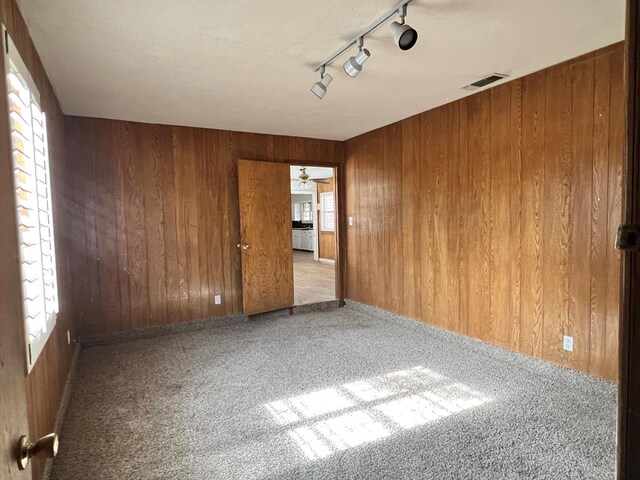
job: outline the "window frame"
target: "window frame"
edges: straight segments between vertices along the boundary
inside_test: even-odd
[[[313,220],[313,212],[311,202],[304,202],[300,204],[301,206],[301,221],[305,223],[311,223]]]
[[[40,258],[40,270],[39,279],[42,283],[42,297],[41,304],[43,309],[44,321],[42,329],[36,334],[32,335],[26,306],[28,297],[26,293],[23,266],[25,255],[21,240],[20,225],[19,200],[17,194],[18,186],[15,172],[11,179],[14,190],[14,201],[12,205],[16,216],[16,237],[19,253],[22,309],[27,373],[32,370],[51,335],[55,327],[60,308],[59,301],[59,288],[55,242],[54,221],[51,181],[51,164],[46,114],[42,109],[40,93],[28,69],[4,25],[2,25],[2,31],[4,54],[5,96],[7,108],[11,154],[12,170],[17,168],[15,152],[14,133],[12,126],[12,113],[10,97],[11,64],[26,86],[29,92],[30,129],[32,148],[32,158],[28,159],[33,162],[36,185],[42,182],[47,197],[41,196],[37,187],[35,193],[37,205],[37,223]],[[52,306],[47,304],[45,280],[48,276],[45,272],[43,246],[47,242],[42,239],[43,228],[49,228],[50,259],[51,263],[50,269],[53,288]],[[42,130],[42,161],[45,166],[40,166],[36,155],[33,110],[34,103],[41,117],[38,121]],[[39,180],[37,168],[44,169],[45,182]],[[48,215],[48,227],[42,220],[42,214]],[[41,201],[46,201],[46,209],[42,210]]]

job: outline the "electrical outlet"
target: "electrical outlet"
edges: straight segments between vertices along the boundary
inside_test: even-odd
[[[221,304],[221,295],[215,295],[214,300],[214,301],[216,305]]]
[[[71,339],[70,330],[67,330],[67,341],[69,345],[71,343]]]
[[[354,220],[352,216],[349,216],[348,218],[348,222],[349,226],[353,226],[354,224]]]
[[[573,352],[574,348],[574,341],[572,336],[565,336],[567,335],[563,336],[563,349],[567,351]]]

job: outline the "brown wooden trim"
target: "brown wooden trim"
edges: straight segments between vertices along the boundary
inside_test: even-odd
[[[640,331],[638,325],[640,318],[640,297],[636,294],[640,286],[640,267],[638,253],[625,252],[623,257],[622,276],[620,322],[618,424],[618,449],[617,478],[623,480],[640,478]],[[626,80],[627,96],[626,110],[627,128],[627,157],[624,164],[623,220],[625,224],[640,225],[640,64],[638,57],[640,51],[638,47],[640,23],[640,12],[637,0],[627,0]]]
[[[345,293],[344,294],[345,282],[344,278],[346,270],[346,225],[345,202],[341,200],[345,198],[344,171],[344,167],[343,163],[327,161],[313,161],[283,160],[290,165],[298,165],[334,168],[335,184],[334,190],[335,196],[335,208],[337,217],[335,235],[336,248],[335,269],[335,277],[336,297],[339,301],[340,305],[344,305]],[[322,234],[318,223],[318,233]],[[345,232],[344,237],[341,232]]]
[[[345,288],[347,236],[346,192],[345,179],[345,172],[344,161],[335,167],[336,181],[335,179],[336,207],[337,216],[335,237],[336,241],[336,257],[335,261],[336,271],[336,294],[341,306],[344,305],[345,293]]]

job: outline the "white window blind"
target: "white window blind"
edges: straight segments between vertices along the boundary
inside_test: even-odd
[[[335,231],[335,221],[334,198],[333,192],[321,192],[320,195],[321,219],[321,231]]]
[[[59,308],[58,301],[55,250],[53,230],[50,173],[45,114],[40,110],[39,95],[12,41],[5,32],[5,69],[7,82],[14,178],[20,263],[28,370],[34,365],[53,328]]]

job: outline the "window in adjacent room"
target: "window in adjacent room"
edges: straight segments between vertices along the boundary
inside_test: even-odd
[[[40,96],[29,73],[10,38],[3,29],[5,48],[5,69],[9,111],[9,125],[11,137],[20,264],[28,371],[32,368],[43,348],[55,324],[57,314],[59,310],[52,211],[50,169],[47,140],[46,117],[40,106]]]
[[[321,219],[321,231],[327,231],[331,232],[335,231],[335,220],[334,201],[334,197],[333,192],[321,192],[320,195]]]
[[[312,207],[311,202],[306,202],[301,204],[302,208],[302,221],[305,222],[311,222],[313,221],[312,212]]]

